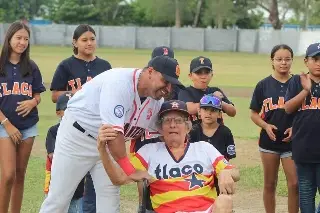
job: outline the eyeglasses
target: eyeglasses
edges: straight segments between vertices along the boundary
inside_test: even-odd
[[[219,98],[212,96],[207,95],[205,96],[203,98],[202,97],[200,101],[200,105],[203,104],[210,104],[211,101],[211,104],[217,107],[221,107],[221,100]]]
[[[283,58],[285,59],[279,58],[274,58],[273,60],[279,63],[282,62],[291,63],[293,59],[291,58]]]
[[[171,124],[172,122],[173,120],[175,124],[183,124],[186,120],[187,122],[188,118],[180,117],[163,117],[161,120],[162,124]]]

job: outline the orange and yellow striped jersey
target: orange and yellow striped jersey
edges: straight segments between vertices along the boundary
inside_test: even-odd
[[[187,143],[184,155],[177,161],[163,141],[144,145],[131,159],[132,164],[139,170],[147,170],[157,181],[150,183],[150,193],[153,209],[158,213],[190,212],[201,211],[205,211],[212,206],[217,196],[216,190],[214,186],[214,175],[218,175],[223,169],[231,169],[232,167],[224,157],[210,144],[206,142]]]

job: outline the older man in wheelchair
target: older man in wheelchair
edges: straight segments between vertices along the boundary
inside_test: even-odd
[[[232,197],[235,191],[235,182],[239,180],[239,171],[230,164],[213,146],[206,142],[188,143],[187,136],[192,127],[189,114],[185,103],[180,101],[173,100],[164,102],[159,112],[157,124],[159,130],[163,137],[164,142],[146,144],[131,158],[131,162],[136,170],[140,170],[149,174],[149,189],[145,187],[144,196],[149,190],[151,206],[146,205],[147,197],[143,197],[143,207],[141,212],[172,213],[231,213],[233,208]],[[111,128],[102,126],[99,131],[98,147],[103,164],[106,171],[113,184],[118,185],[122,185],[130,182],[129,179],[121,169],[115,165],[109,152],[105,140],[106,136]],[[219,196],[214,185],[214,176],[218,177],[218,183],[220,191]]]

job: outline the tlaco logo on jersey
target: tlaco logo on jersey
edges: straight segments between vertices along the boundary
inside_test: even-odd
[[[121,105],[117,105],[114,109],[114,113],[116,117],[120,118],[123,117],[124,113],[124,107]]]
[[[151,108],[149,108],[147,114],[147,118],[145,119],[150,120],[151,118],[153,113]]]
[[[166,179],[180,177],[184,176],[188,176],[192,174],[192,173],[201,174],[203,173],[204,169],[202,165],[198,164],[190,165],[186,165],[182,167],[173,167],[169,169],[167,167],[169,166],[166,164],[161,167],[161,165],[159,164],[154,171],[157,179]]]

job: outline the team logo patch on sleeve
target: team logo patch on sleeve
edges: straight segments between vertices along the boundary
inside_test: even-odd
[[[120,118],[123,117],[124,113],[124,107],[121,105],[117,105],[114,109],[114,113],[116,117]]]
[[[227,151],[228,155],[235,155],[236,153],[235,149],[235,145],[230,145],[227,147]]]

